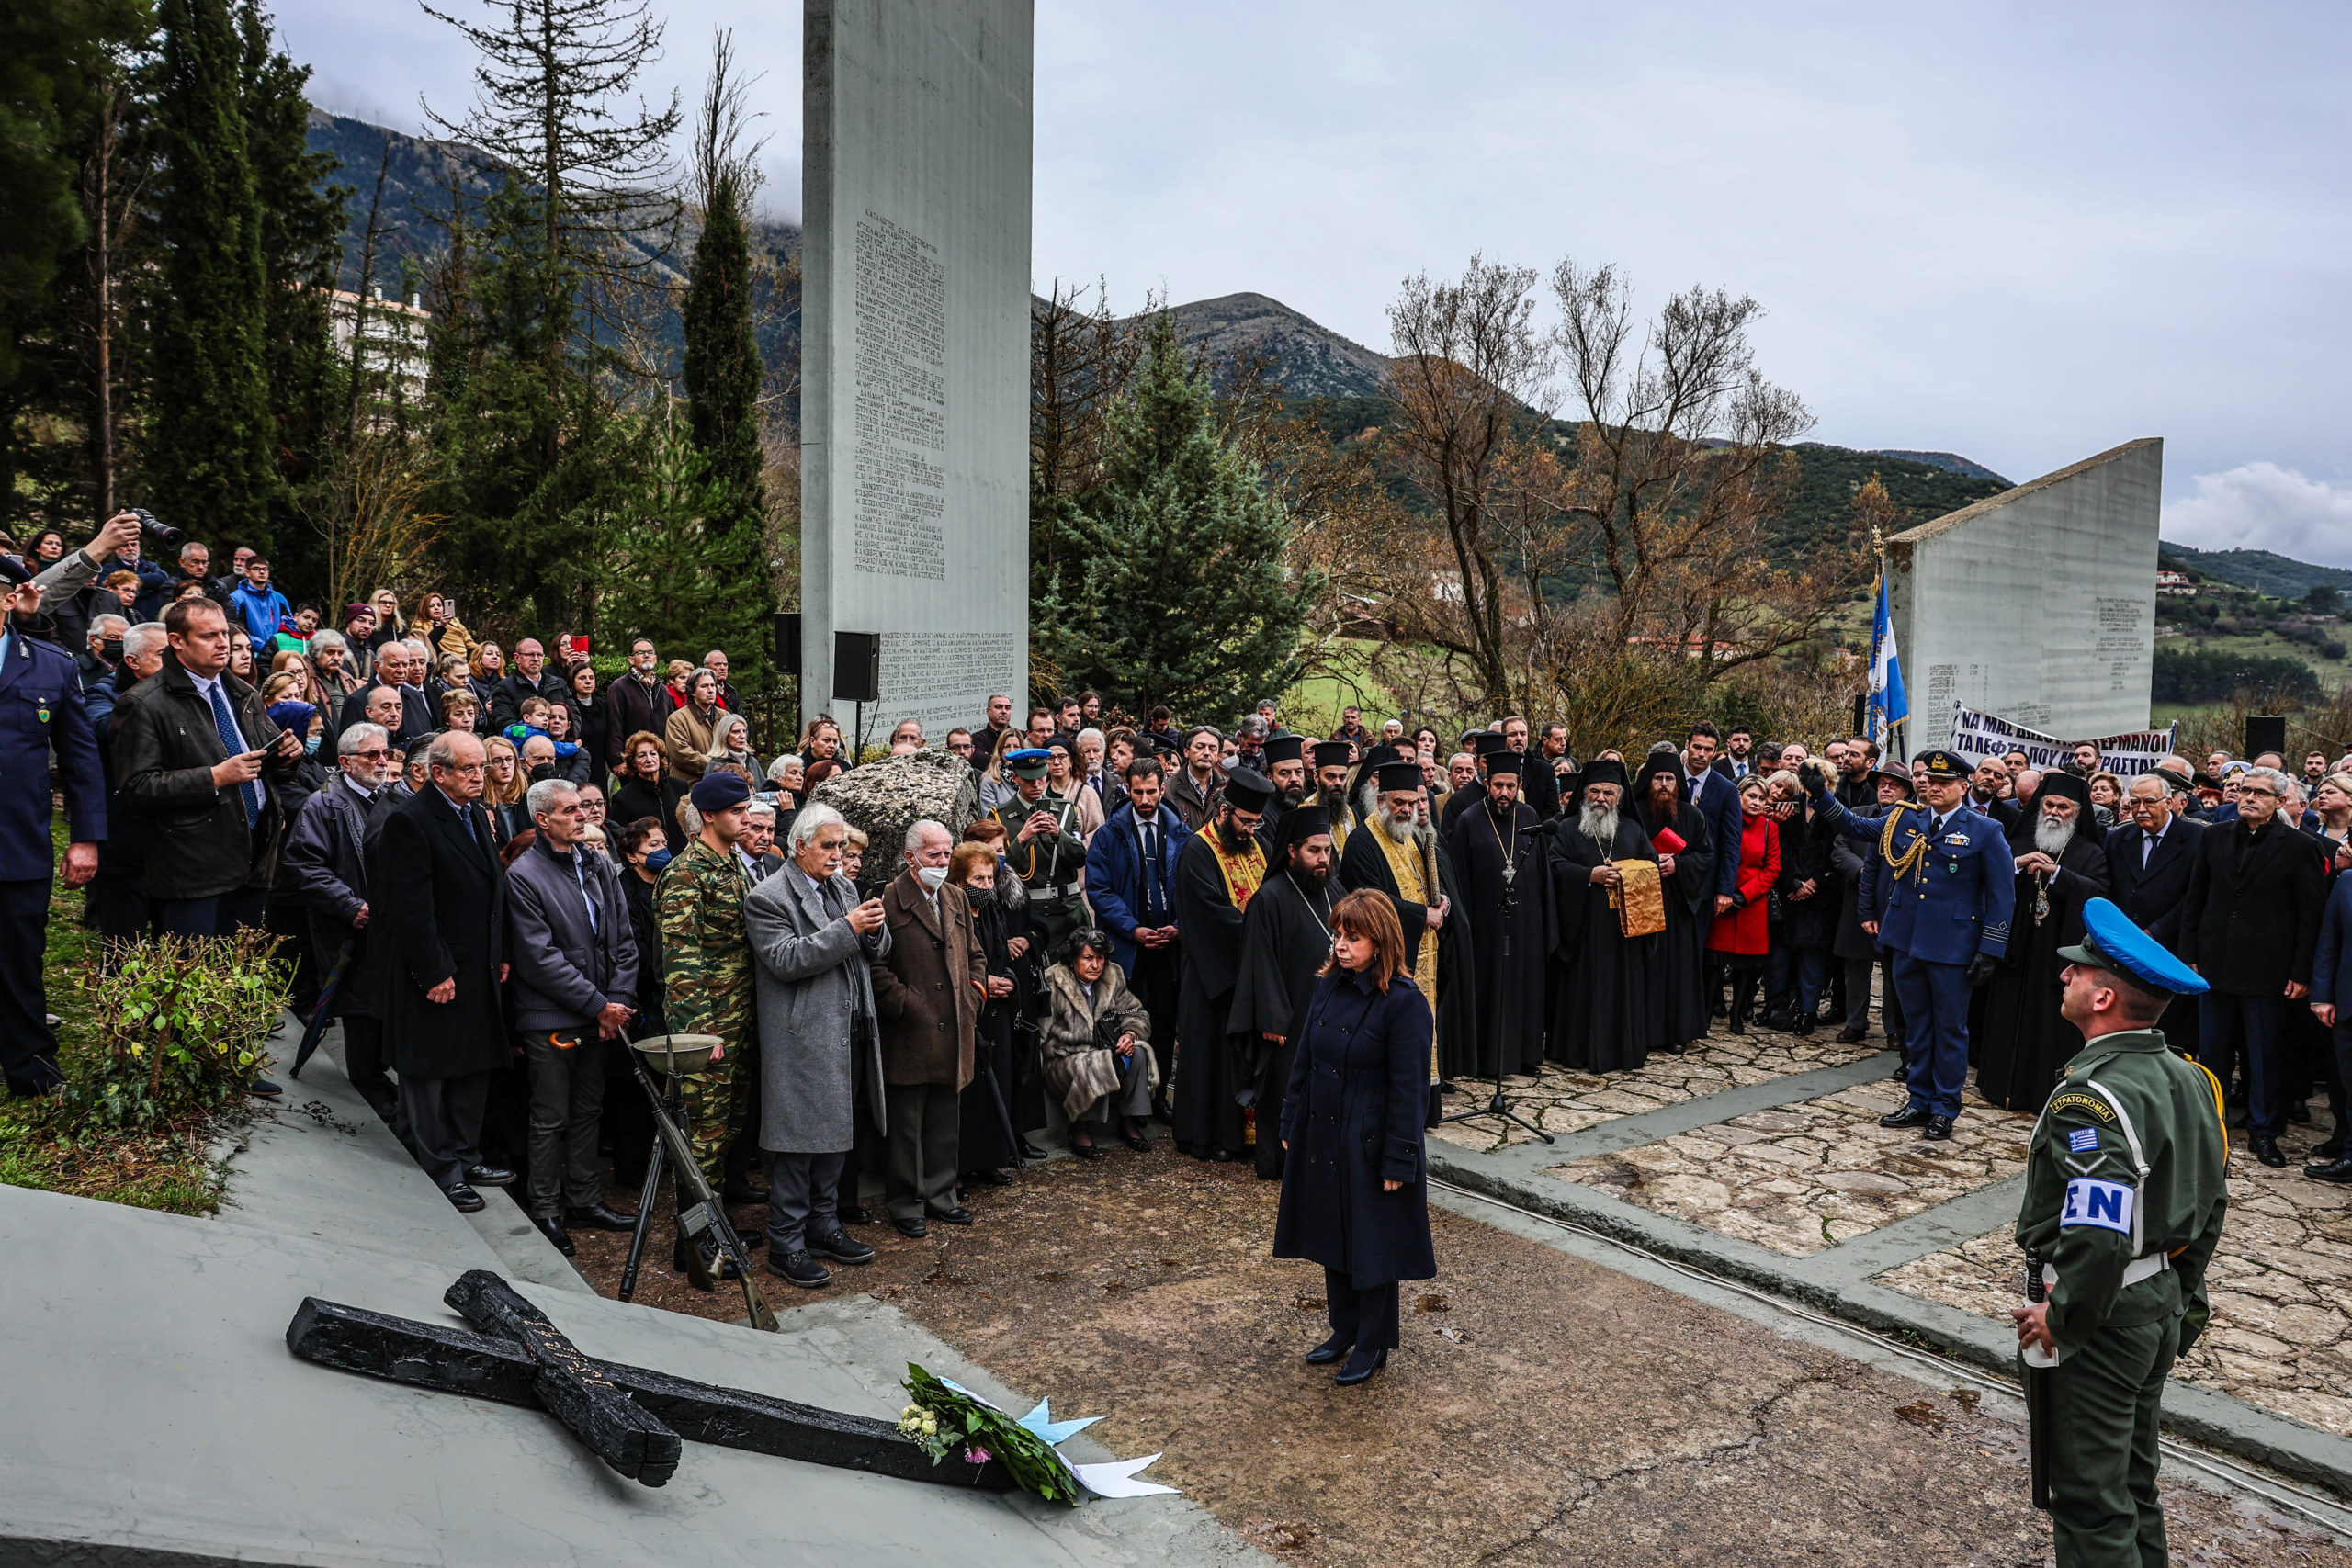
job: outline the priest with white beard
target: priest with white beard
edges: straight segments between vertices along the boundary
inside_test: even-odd
[[[1617,862],[1657,860],[1656,849],[1625,803],[1627,775],[1623,762],[1601,758],[1588,764],[1577,791],[1549,829],[1555,913],[1555,977],[1549,1056],[1555,1063],[1581,1071],[1604,1072],[1641,1066],[1651,1051],[1665,1045],[1664,1013],[1654,969],[1661,939],[1658,935],[1626,938],[1611,897],[1623,880]]]
[[[1974,1032],[1978,1093],[1989,1105],[2038,1114],[2069,1059],[2081,1049],[2081,1033],[2062,1017],[2060,974],[2068,965],[2057,951],[2083,941],[2085,906],[2090,898],[2107,895],[2109,874],[2101,826],[2091,808],[2086,780],[2070,773],[2053,771],[2044,776],[2031,810],[2008,829],[2016,863],[2015,904],[2009,942],[1983,994],[1982,1028]]]
[[[1476,999],[1469,924],[1459,912],[1455,865],[1424,813],[1425,784],[1418,761],[1392,760],[1381,762],[1358,792],[1357,817],[1365,825],[1349,835],[1340,855],[1339,878],[1347,891],[1369,888],[1390,898],[1405,939],[1407,967],[1435,1014],[1433,1079],[1450,1080],[1475,1070]]]

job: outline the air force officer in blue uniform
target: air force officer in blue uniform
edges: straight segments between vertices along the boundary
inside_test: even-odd
[[[1968,1010],[1972,988],[1990,976],[2008,940],[2015,892],[2015,864],[2000,823],[1965,804],[1970,766],[1951,751],[1930,750],[1916,761],[1925,775],[1925,805],[1897,804],[1891,830],[1886,817],[1861,817],[1845,811],[1811,771],[1801,774],[1815,806],[1850,837],[1876,840],[1891,874],[1879,939],[1892,953],[1892,972],[1908,1033],[1909,1103],[1880,1122],[1890,1128],[1919,1127],[1929,1141],[1947,1139],[1957,1116],[1968,1066]]]
[[[74,658],[53,646],[31,640],[7,618],[10,610],[36,611],[41,596],[15,560],[0,559],[0,754],[11,764],[0,771],[0,1064],[10,1093],[23,1097],[48,1091],[62,1082],[55,1039],[48,1025],[42,966],[52,874],[51,754],[53,749],[70,824],[64,878],[69,887],[88,884],[96,871],[98,844],[106,838],[104,778]]]

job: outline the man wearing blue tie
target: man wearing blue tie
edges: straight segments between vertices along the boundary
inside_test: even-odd
[[[1999,823],[1965,804],[1971,769],[1964,757],[1934,750],[1914,760],[1924,779],[1922,807],[1895,806],[1891,818],[1857,816],[1846,810],[1812,770],[1799,774],[1816,808],[1849,836],[1873,841],[1888,867],[1889,882],[1879,939],[1893,955],[1893,975],[1909,1037],[1909,1103],[1880,1121],[1887,1128],[1921,1128],[1924,1138],[1939,1142],[1951,1135],[1968,1067],[1968,1012],[1971,990],[1989,977],[2007,943],[2015,895],[2013,858]]]

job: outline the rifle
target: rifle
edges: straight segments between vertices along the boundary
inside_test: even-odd
[[[2031,1506],[2045,1512],[2050,1509],[2050,1457],[2053,1444],[2051,1378],[2054,1361],[2038,1365],[2034,1357],[2047,1355],[2037,1348],[2028,1348],[2020,1353],[2029,1429]],[[2038,1251],[2028,1249],[2024,1294],[2030,1304],[2047,1300],[2042,1260]]]
[[[656,1134],[619,1298],[628,1301],[632,1296],[665,1155],[675,1167],[674,1177],[681,1198],[679,1225],[685,1238],[689,1278],[700,1290],[713,1290],[718,1281],[705,1261],[701,1243],[707,1235],[716,1239],[721,1250],[737,1267],[752,1325],[763,1331],[778,1332],[778,1322],[756,1284],[750,1253],[732,1226],[718,1195],[712,1190],[693,1154],[690,1142],[674,1119],[683,1105],[656,1088],[647,1066],[649,1059],[662,1059],[665,1078],[673,1088],[678,1075],[706,1067],[718,1041],[709,1035],[671,1034],[631,1043],[631,1067],[652,1108]]]

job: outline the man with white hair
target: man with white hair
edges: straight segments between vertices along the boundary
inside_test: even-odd
[[[989,991],[987,961],[964,890],[946,882],[955,841],[944,825],[929,819],[915,821],[904,835],[904,867],[881,898],[890,951],[871,971],[880,1031],[888,1139],[886,1203],[895,1226],[906,1236],[922,1237],[933,1219],[955,1225],[970,1224],[975,1216],[956,1201],[956,1183],[959,1171],[959,1095],[974,1080],[977,1021]]]
[[[774,850],[776,834],[777,814],[775,806],[755,795],[746,804],[744,829],[735,847],[737,854],[742,861],[747,877],[754,884],[763,881],[784,863]]]
[[[113,614],[102,614],[92,617],[87,626],[85,649],[75,656],[85,693],[107,680],[114,673],[119,662],[122,640],[130,624],[123,615]]]
[[[2181,918],[2178,955],[2206,978],[2212,987],[2200,999],[2199,1060],[2226,1085],[2243,1055],[2250,1081],[2246,1124],[2249,1143],[2260,1163],[2276,1168],[2285,1165],[2277,1143],[2285,1127],[2290,1043],[2285,1032],[2289,1008],[2301,1005],[2309,993],[2324,893],[2324,859],[2305,835],[2279,813],[2290,782],[2278,770],[2254,767],[2236,778],[2236,819],[2216,825],[2199,838]]]
[[[1436,1077],[1445,1081],[1474,1068],[1475,1032],[1471,976],[1464,971],[1464,922],[1453,919],[1454,869],[1452,858],[1422,815],[1425,793],[1420,764],[1414,759],[1380,763],[1359,791],[1357,812],[1366,827],[1348,836],[1340,854],[1338,876],[1346,890],[1371,889],[1390,899],[1404,935],[1407,963],[1419,989],[1430,1001],[1435,1020]]]
[[[380,1117],[392,1121],[398,1097],[385,1071],[379,977],[369,962],[368,931],[371,918],[366,845],[369,827],[390,803],[386,788],[391,773],[389,734],[381,725],[362,722],[345,730],[336,741],[338,773],[303,803],[280,854],[280,871],[305,910],[313,962],[322,975],[341,969],[328,1015],[342,1021],[346,1076]]]
[[[891,945],[880,898],[861,899],[842,868],[848,825],[831,807],[803,807],[790,826],[788,863],[750,890],[741,908],[755,971],[760,1071],[760,1147],[769,1155],[770,1190],[766,1234],[769,1271],[805,1288],[821,1287],[831,1278],[816,1255],[851,1266],[871,1261],[873,1248],[846,1235],[839,1218],[842,1177],[855,1138],[861,1100],[875,1128],[885,1128],[884,1077],[868,964],[888,958]]]
[[[2038,1114],[2060,1072],[2081,1047],[2081,1035],[2059,1012],[2062,973],[2067,964],[2058,951],[2082,940],[2085,907],[2091,897],[2108,896],[2110,877],[2102,826],[2090,808],[2087,779],[2069,770],[2046,774],[2031,815],[2008,830],[2016,864],[2012,936],[1984,991],[1982,1033],[1978,1035],[1978,1091],[1990,1104]]]
[[[1665,1021],[1653,975],[1654,942],[1624,937],[1616,903],[1623,897],[1625,862],[1657,863],[1658,853],[1626,797],[1629,783],[1625,765],[1607,757],[1588,762],[1577,792],[1551,828],[1555,948],[1563,964],[1552,1021],[1551,1057],[1576,1070],[1602,1071],[1641,1066],[1649,1052],[1665,1043]],[[1733,794],[1731,782],[1716,775],[1713,785]]]

